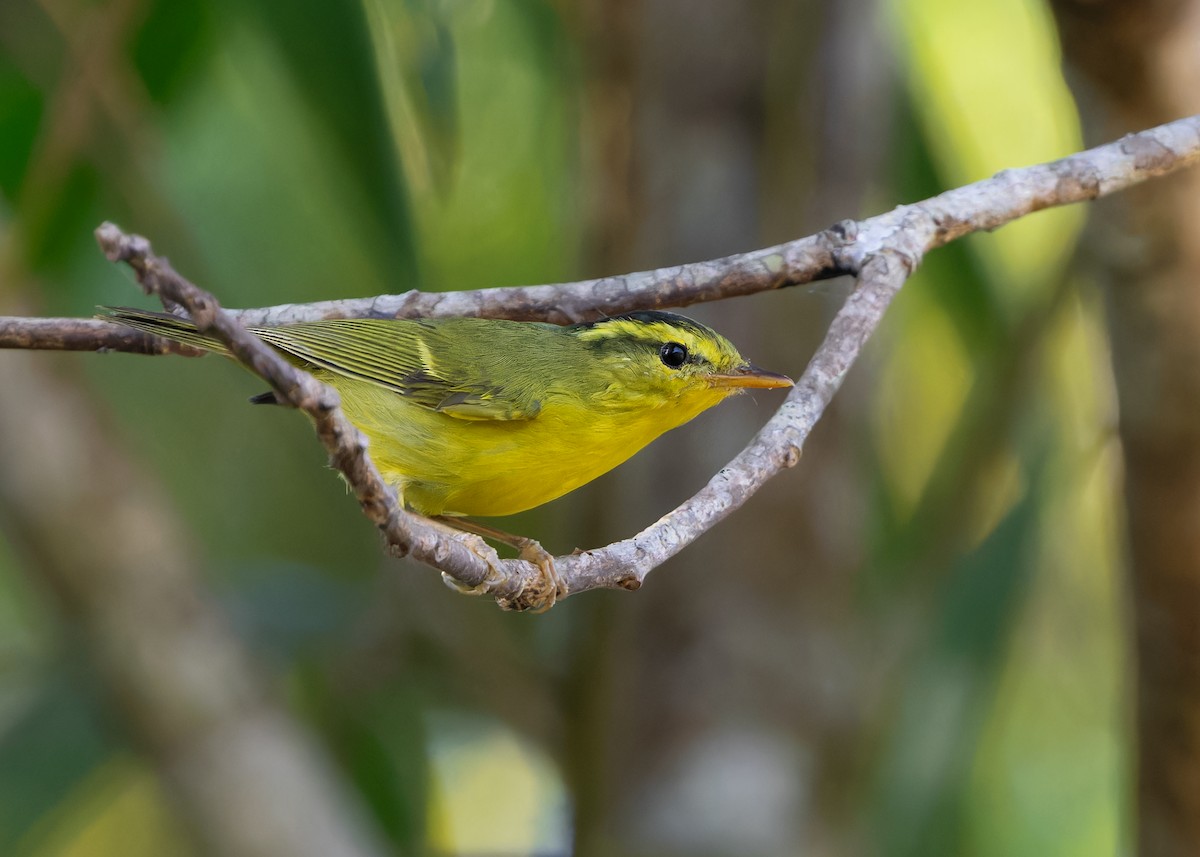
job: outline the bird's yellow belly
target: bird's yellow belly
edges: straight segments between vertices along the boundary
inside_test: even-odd
[[[517,513],[560,497],[620,464],[664,432],[695,416],[703,407],[688,413],[609,411],[585,407],[585,403],[548,402],[534,419],[509,421],[457,419],[411,403],[396,394],[370,384],[338,378],[328,378],[340,391],[347,416],[369,437],[369,453],[386,481],[396,486],[407,506],[424,515],[502,516]]]

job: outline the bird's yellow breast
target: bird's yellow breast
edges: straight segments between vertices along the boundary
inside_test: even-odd
[[[548,398],[535,418],[524,420],[463,420],[406,401],[402,396],[373,384],[331,375],[321,378],[339,390],[346,415],[370,439],[369,453],[385,479],[397,487],[406,505],[424,515],[504,516],[526,510],[564,495],[622,463],[664,432],[682,424],[726,397],[717,389],[664,402],[655,407],[619,408],[564,396]]]

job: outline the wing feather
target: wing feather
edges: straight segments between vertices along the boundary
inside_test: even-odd
[[[482,376],[476,360],[464,359],[454,346],[459,339],[472,333],[461,324],[477,320],[457,320],[460,328],[450,332],[445,321],[422,321],[363,319],[346,319],[251,329],[264,341],[306,363],[343,376],[370,382],[391,390],[424,407],[466,420],[523,420],[535,417],[541,405],[526,385]],[[473,331],[476,337],[485,335],[482,329]]]

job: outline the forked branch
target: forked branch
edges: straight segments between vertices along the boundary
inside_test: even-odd
[[[278,324],[334,317],[476,315],[569,322],[639,308],[678,306],[794,285],[845,273],[857,276],[857,286],[835,319],[821,347],[782,406],[747,447],[693,497],[636,536],[596,550],[556,559],[558,571],[571,593],[602,587],[638,588],[648,573],[741,505],[772,476],[798,462],[803,444],[899,289],[926,252],[972,232],[994,229],[1036,210],[1097,198],[1200,160],[1200,117],[1189,117],[1047,164],[1014,170],[860,222],[847,221],[814,236],[726,259],[570,284],[442,293],[419,293],[235,311],[222,310],[213,297],[181,277],[141,239],[106,223],[96,233],[108,258],[130,264],[146,291],[184,307],[200,328],[223,341],[237,359],[269,383],[282,400],[308,413],[332,460],[351,485],[365,513],[383,532],[391,550],[438,568],[463,587],[493,595],[504,606],[520,609],[540,604],[539,573],[529,562],[502,560],[482,541],[449,532],[436,523],[404,511],[369,459],[364,439],[342,414],[336,392],[289,364],[241,325]],[[53,321],[0,319],[0,346],[105,349],[161,353],[165,348],[100,321],[67,319],[56,337]]]

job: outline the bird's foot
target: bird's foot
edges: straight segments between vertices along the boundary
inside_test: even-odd
[[[569,589],[556,570],[553,556],[534,539],[516,535],[464,518],[438,516],[434,520],[463,534],[489,538],[510,546],[517,550],[519,559],[533,564],[541,572],[537,578],[524,584],[515,595],[498,597],[497,602],[501,608],[506,610],[541,613],[550,609],[556,602],[569,594]],[[475,553],[487,562],[491,571],[487,581],[475,587],[464,587],[456,581],[446,581],[452,587],[469,594],[481,594],[494,591],[495,585],[507,577],[495,564],[495,553],[481,541],[478,547],[472,546],[469,537],[467,543]]]
[[[552,554],[546,551],[537,541],[523,537],[513,537],[510,544],[517,549],[519,558],[536,566],[541,574],[537,579],[528,583],[512,598],[498,598],[497,602],[502,609],[538,613],[546,612],[560,599],[565,598],[569,593],[568,587],[556,570]]]
[[[485,580],[473,586],[467,585],[445,572],[441,572],[441,576],[444,584],[455,591],[460,594],[474,596],[482,595],[487,593],[491,585],[491,580]]]
[[[446,573],[442,572],[443,583],[460,594],[476,596],[489,593],[505,577],[495,563],[496,552],[478,535],[455,528],[453,536],[464,544],[470,552],[474,554],[487,564],[488,572],[485,578],[475,585],[468,585]]]

